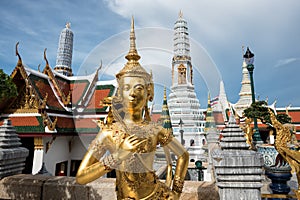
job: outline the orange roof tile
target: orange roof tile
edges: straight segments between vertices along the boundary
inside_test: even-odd
[[[12,126],[16,129],[17,133],[44,133],[44,128],[41,117],[35,116],[13,116],[8,118],[11,120]],[[0,124],[3,124],[3,122],[0,122]]]
[[[72,104],[77,104],[82,98],[87,88],[88,84],[87,80],[86,82],[81,81],[79,82],[80,81],[76,81],[70,84],[70,88],[72,91]]]
[[[25,117],[10,117],[10,119],[12,123],[12,125],[16,127],[17,126],[39,126],[40,124],[36,117],[34,116],[27,116]]]
[[[73,129],[75,128],[73,118],[61,117],[57,117],[57,122],[56,127],[59,128],[69,128]]]
[[[300,123],[300,110],[290,110],[292,111],[288,111],[288,113],[292,119],[292,123]],[[280,113],[281,114],[285,114],[285,112],[283,112],[279,111],[278,114]]]
[[[104,107],[102,106],[100,106],[100,101],[102,100],[109,95],[110,91],[110,89],[104,89],[100,90],[95,90],[91,99],[87,107],[87,109],[99,109]]]
[[[58,76],[55,76],[57,82],[60,88],[66,97],[67,96],[68,96],[70,89],[70,85],[69,81],[66,80]]]
[[[78,128],[97,128],[97,124],[91,120],[93,120],[94,119],[87,118],[84,118],[80,119],[75,119],[75,127]]]

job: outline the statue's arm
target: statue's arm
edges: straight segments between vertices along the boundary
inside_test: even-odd
[[[162,129],[160,132],[160,141],[162,145],[166,148],[170,149],[177,157],[177,159],[175,173],[173,180],[172,191],[178,195],[179,196],[182,191],[185,177],[187,172],[189,160],[189,155],[185,148],[179,143],[177,139],[173,137],[172,132],[166,129]]]
[[[104,141],[102,133],[100,132],[91,144],[88,149],[81,163],[76,175],[76,182],[80,184],[85,184],[90,182],[98,178],[111,171],[110,167],[104,164],[103,159],[100,161],[101,157],[105,154],[106,150],[104,147],[103,142]],[[107,156],[108,157],[111,155]]]

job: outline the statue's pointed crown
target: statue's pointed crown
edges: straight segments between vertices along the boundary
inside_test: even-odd
[[[133,16],[131,22],[130,41],[130,48],[128,54],[124,57],[128,60],[124,67],[120,70],[118,74],[116,74],[116,78],[119,79],[123,76],[130,76],[141,77],[145,79],[148,83],[152,82],[152,73],[149,74],[140,64],[138,61],[140,58],[140,57],[137,52],[135,41],[136,37],[135,36],[134,23],[134,19]]]

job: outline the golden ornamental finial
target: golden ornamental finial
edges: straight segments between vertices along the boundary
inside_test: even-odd
[[[152,69],[150,71],[150,79],[153,80],[153,76]]]
[[[212,104],[211,103],[210,98],[211,100],[210,93],[211,92],[208,92],[208,105]]]
[[[15,50],[16,48],[16,56],[18,56],[18,61],[17,65],[19,66],[22,65],[22,60],[20,54],[19,56],[18,48],[19,42],[17,42],[16,45]]]
[[[47,48],[45,48],[44,51],[44,59],[46,62],[46,67],[49,67],[49,64],[46,56],[46,52]]]
[[[65,26],[67,29],[70,29],[71,25],[70,21],[69,23],[68,21]]]
[[[122,76],[138,76],[143,78],[147,83],[148,84],[152,84],[152,71],[150,74],[142,67],[138,61],[140,58],[140,57],[137,52],[136,47],[135,41],[134,22],[134,18],[132,17],[131,25],[130,38],[130,48],[128,54],[124,57],[128,60],[124,67],[116,74],[117,81],[118,79],[119,81]]]
[[[183,13],[181,9],[179,12],[179,18],[183,18]]]
[[[286,111],[286,115],[290,117],[291,117],[289,114],[289,113],[288,109],[292,106],[291,105],[290,103],[289,105],[285,107]]]
[[[136,39],[135,35],[134,24],[134,19],[132,15],[131,25],[130,38],[130,49],[128,53],[125,57],[128,61],[133,60],[137,61],[141,58],[140,57],[137,52],[136,48],[135,39]]]
[[[166,91],[166,87],[164,85],[164,100],[167,100]]]

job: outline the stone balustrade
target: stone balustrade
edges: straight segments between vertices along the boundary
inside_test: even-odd
[[[74,177],[65,177],[38,175],[20,174],[7,177],[0,180],[0,199],[19,199],[42,200],[60,200],[65,199],[96,200],[112,200],[116,199],[115,188],[115,179],[107,178],[100,178],[86,185],[77,184]],[[213,182],[202,182],[186,181],[184,187],[182,195],[180,199],[183,200],[212,200],[219,199],[217,188]]]

